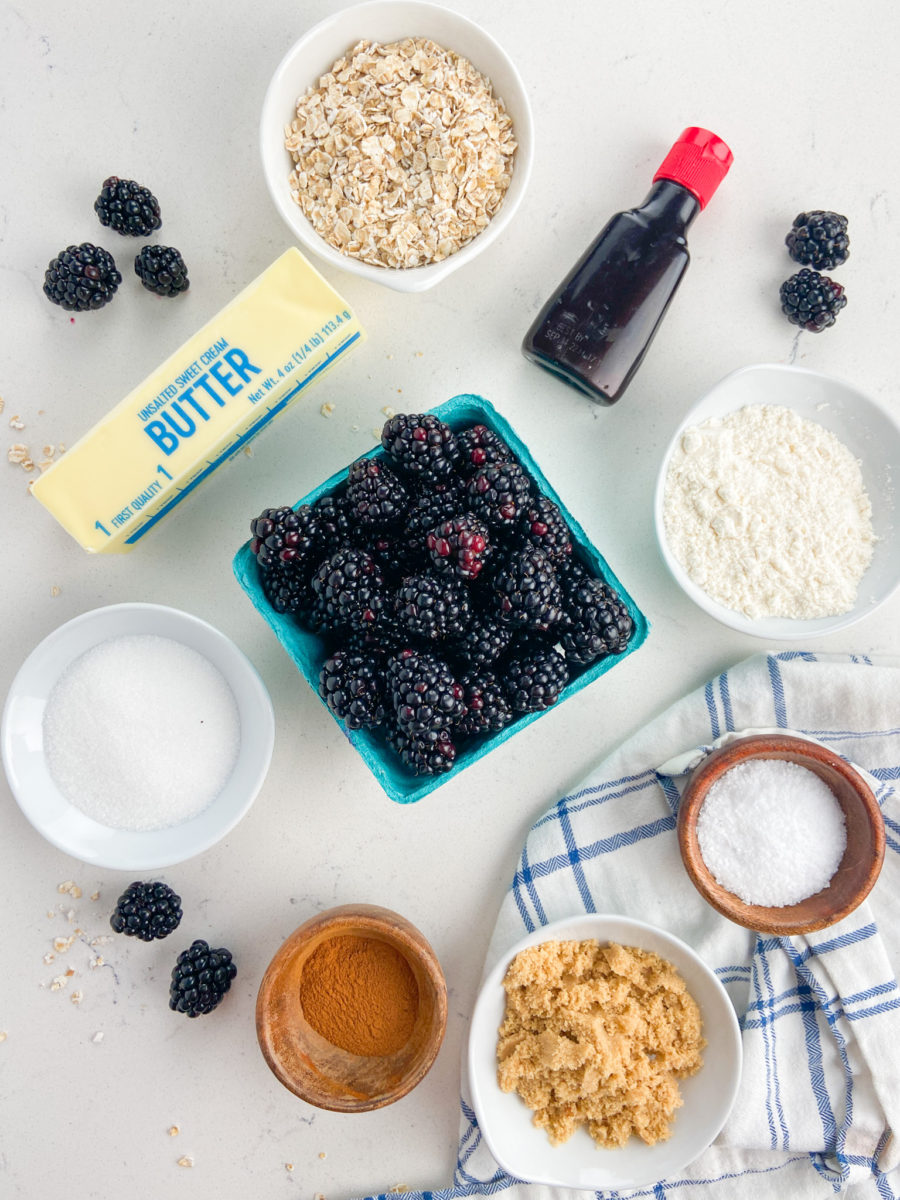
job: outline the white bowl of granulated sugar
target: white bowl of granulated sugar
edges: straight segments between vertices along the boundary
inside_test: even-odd
[[[677,583],[700,608],[729,628],[768,640],[794,640],[825,635],[856,624],[888,599],[900,583],[900,528],[895,511],[892,472],[900,461],[900,425],[878,403],[848,383],[807,369],[762,363],[735,371],[716,384],[685,417],[663,456],[655,494],[654,517],[660,552]]]
[[[179,863],[211,847],[234,827],[250,807],[265,779],[274,745],[274,714],[268,694],[253,665],[226,636],[199,618],[170,607],[129,602],[89,611],[56,629],[31,652],[14,679],[4,709],[0,742],[8,782],[25,817],[53,845],[88,864],[123,870],[153,870]]]

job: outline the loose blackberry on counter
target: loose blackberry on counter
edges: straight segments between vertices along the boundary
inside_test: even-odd
[[[407,516],[410,502],[407,490],[391,469],[372,459],[363,458],[353,463],[349,469],[346,501],[350,518],[365,530],[384,530],[398,527]]]
[[[359,630],[375,623],[385,608],[387,599],[384,576],[372,556],[362,549],[343,548],[322,562],[312,575],[311,587],[315,597],[314,614],[325,628],[333,632]]]
[[[568,660],[585,665],[610,654],[620,654],[625,650],[634,631],[633,621],[626,607],[616,592],[600,580],[587,578],[564,589],[564,606],[566,625],[560,639]]]
[[[468,481],[466,487],[468,506],[474,514],[496,530],[507,531],[514,529],[531,496],[531,483],[521,468],[516,462],[503,462],[481,467]]]
[[[447,729],[459,722],[465,713],[464,692],[447,664],[430,653],[405,649],[388,659],[385,678],[388,698],[400,730],[413,739],[443,729]]]
[[[502,438],[482,423],[463,431],[457,437],[460,452],[458,468],[462,475],[469,476],[482,467],[502,462],[515,461],[512,452]]]
[[[108,227],[121,234],[129,236],[146,237],[162,226],[159,202],[149,190],[134,181],[112,176],[104,181],[101,191],[94,204],[94,208],[102,225]]]
[[[319,694],[325,700],[328,707],[349,729],[374,728],[384,723],[386,716],[381,673],[373,658],[346,650],[338,650],[324,664],[319,675]]]
[[[134,269],[144,288],[162,297],[173,297],[188,291],[190,284],[187,268],[179,251],[173,247],[149,245],[142,248],[134,260]]]
[[[394,594],[394,610],[398,619],[412,637],[431,642],[462,638],[471,618],[471,607],[467,591],[461,583],[449,578],[440,578],[425,573],[405,577]]]
[[[209,1013],[216,1008],[230,988],[232,980],[237,975],[231,952],[223,948],[211,949],[205,940],[196,939],[191,946],[179,955],[171,977],[169,1007],[192,1018]]]
[[[522,713],[541,711],[555,704],[570,677],[565,657],[554,648],[536,643],[528,642],[519,649],[513,651],[503,674],[503,680],[509,702],[515,712]]]
[[[437,775],[450,770],[454,763],[457,751],[448,731],[444,729],[428,731],[416,737],[412,737],[398,728],[390,731],[387,736],[388,744],[406,768],[416,775]]]
[[[148,941],[165,938],[177,928],[182,918],[181,898],[166,884],[159,882],[146,882],[135,881],[119,897],[110,919],[110,925],[115,932],[137,937],[141,940]]]
[[[458,724],[457,728],[459,735],[474,736],[502,730],[513,721],[514,716],[503,687],[494,674],[487,672],[481,673],[473,672],[459,679],[464,691],[464,701],[467,711]]]
[[[848,222],[846,217],[830,211],[817,210],[798,214],[785,240],[790,256],[795,262],[812,268],[817,271],[833,269],[843,264],[849,256],[849,239],[847,233]]]
[[[790,322],[808,331],[817,333],[834,324],[838,313],[848,302],[843,286],[827,277],[808,269],[804,269],[792,276],[781,285],[780,296],[782,310],[787,316]]]
[[[572,534],[559,508],[549,497],[539,495],[529,502],[521,514],[519,524],[519,532],[522,538],[533,546],[542,550],[555,566],[572,555]]]
[[[386,422],[382,430],[381,444],[396,464],[411,476],[439,480],[452,474],[460,454],[456,436],[450,427],[433,414],[397,414]]]
[[[84,312],[99,309],[111,301],[123,279],[112,256],[107,250],[90,243],[69,246],[50,261],[45,273],[43,287],[44,294],[54,303],[69,311]]]
[[[495,571],[491,583],[496,600],[496,611],[500,619],[514,626],[537,631],[546,631],[558,622],[562,615],[562,593],[553,564],[543,550],[530,546],[513,551]]]
[[[463,513],[439,524],[427,534],[425,542],[432,566],[441,574],[451,574],[456,578],[469,582],[476,580],[490,558],[494,548],[491,542],[490,532],[486,524],[470,513]]]

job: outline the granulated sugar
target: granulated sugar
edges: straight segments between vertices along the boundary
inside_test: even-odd
[[[813,772],[792,762],[773,759],[757,759],[740,764],[727,771],[710,789],[702,805],[697,822],[697,836],[702,857],[718,883],[749,904],[780,907],[795,904],[826,887],[840,864],[846,845],[846,826],[843,812],[831,789]]]
[[[68,800],[90,817],[109,827],[134,831],[166,828],[196,816],[218,795],[234,768],[240,740],[240,722],[235,698],[220,671],[196,650],[155,634],[117,637],[96,645],[69,665],[49,695],[43,720],[44,753],[51,776]]]

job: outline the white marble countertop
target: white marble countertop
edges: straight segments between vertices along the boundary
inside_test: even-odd
[[[742,5],[647,0],[631,5],[455,0],[455,8],[483,22],[517,62],[535,104],[537,151],[531,187],[511,229],[476,262],[424,296],[405,296],[326,270],[367,326],[368,343],[129,556],[88,557],[27,494],[27,474],[1,461],[0,694],[32,647],[60,623],[97,605],[140,599],[182,607],[218,625],[251,657],[269,688],[277,716],[276,751],[266,785],[248,816],[218,847],[161,875],[183,895],[185,944],[196,935],[230,946],[240,967],[231,995],[211,1018],[188,1022],[167,1010],[171,943],[106,945],[107,969],[92,969],[81,941],[47,965],[53,939],[78,927],[100,935],[126,874],[88,869],[49,846],[31,828],[0,781],[0,870],[4,895],[0,1019],[0,1192],[4,1197],[316,1196],[337,1200],[398,1186],[448,1186],[455,1156],[459,1058],[493,920],[529,824],[610,749],[673,700],[762,645],[716,624],[685,598],[665,571],[654,542],[650,501],[661,452],[684,412],[722,374],[751,362],[792,362],[845,377],[899,413],[897,331],[900,326],[896,61],[900,12],[889,0],[857,5],[768,0]],[[234,583],[229,561],[260,508],[293,501],[370,446],[384,406],[419,411],[464,390],[488,396],[510,420],[654,625],[647,645],[612,672],[416,806],[391,804]],[[257,119],[267,80],[289,43],[335,7],[329,0],[109,3],[86,0],[24,0],[1,7],[3,188],[0,197],[0,390],[7,441],[70,444],[291,242],[267,197],[257,158]],[[380,1112],[350,1117],[307,1108],[275,1082],[256,1048],[253,1001],[265,964],[291,929],[321,908],[353,900],[385,904],[413,919],[435,946],[451,989],[448,1036],[434,1069],[411,1097]],[[735,151],[733,171],[691,230],[692,267],[640,373],[619,406],[602,410],[523,361],[518,345],[538,306],[610,214],[640,201],[668,144],[689,123],[716,129]],[[40,294],[44,266],[66,244],[95,239],[128,261],[130,247],[99,227],[91,207],[102,179],[113,173],[149,184],[164,205],[163,238],[182,249],[191,270],[190,294],[169,303],[129,293],[74,323]],[[850,298],[834,330],[798,336],[778,310],[777,286],[793,269],[782,242],[796,212],[823,206],[849,215],[853,254],[838,274]],[[900,652],[900,595],[857,627],[809,647],[879,654]],[[69,965],[77,972],[65,990],[48,986]],[[69,879],[84,891],[77,903],[56,890]]]

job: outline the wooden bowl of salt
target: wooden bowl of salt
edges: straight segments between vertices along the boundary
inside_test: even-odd
[[[677,828],[680,851],[688,875],[706,901],[725,917],[746,928],[779,936],[806,933],[831,926],[850,914],[866,897],[878,878],[885,852],[884,822],[875,796],[859,772],[828,748],[799,736],[762,734],[743,737],[711,752],[692,773],[680,801]]]
[[[448,995],[442,969],[428,941],[407,919],[392,911],[375,905],[345,905],[325,911],[304,923],[286,939],[268,966],[258,993],[256,1012],[257,1037],[267,1064],[283,1085],[307,1103],[332,1111],[363,1112],[386,1106],[408,1094],[423,1078],[434,1062],[445,1034]]]

